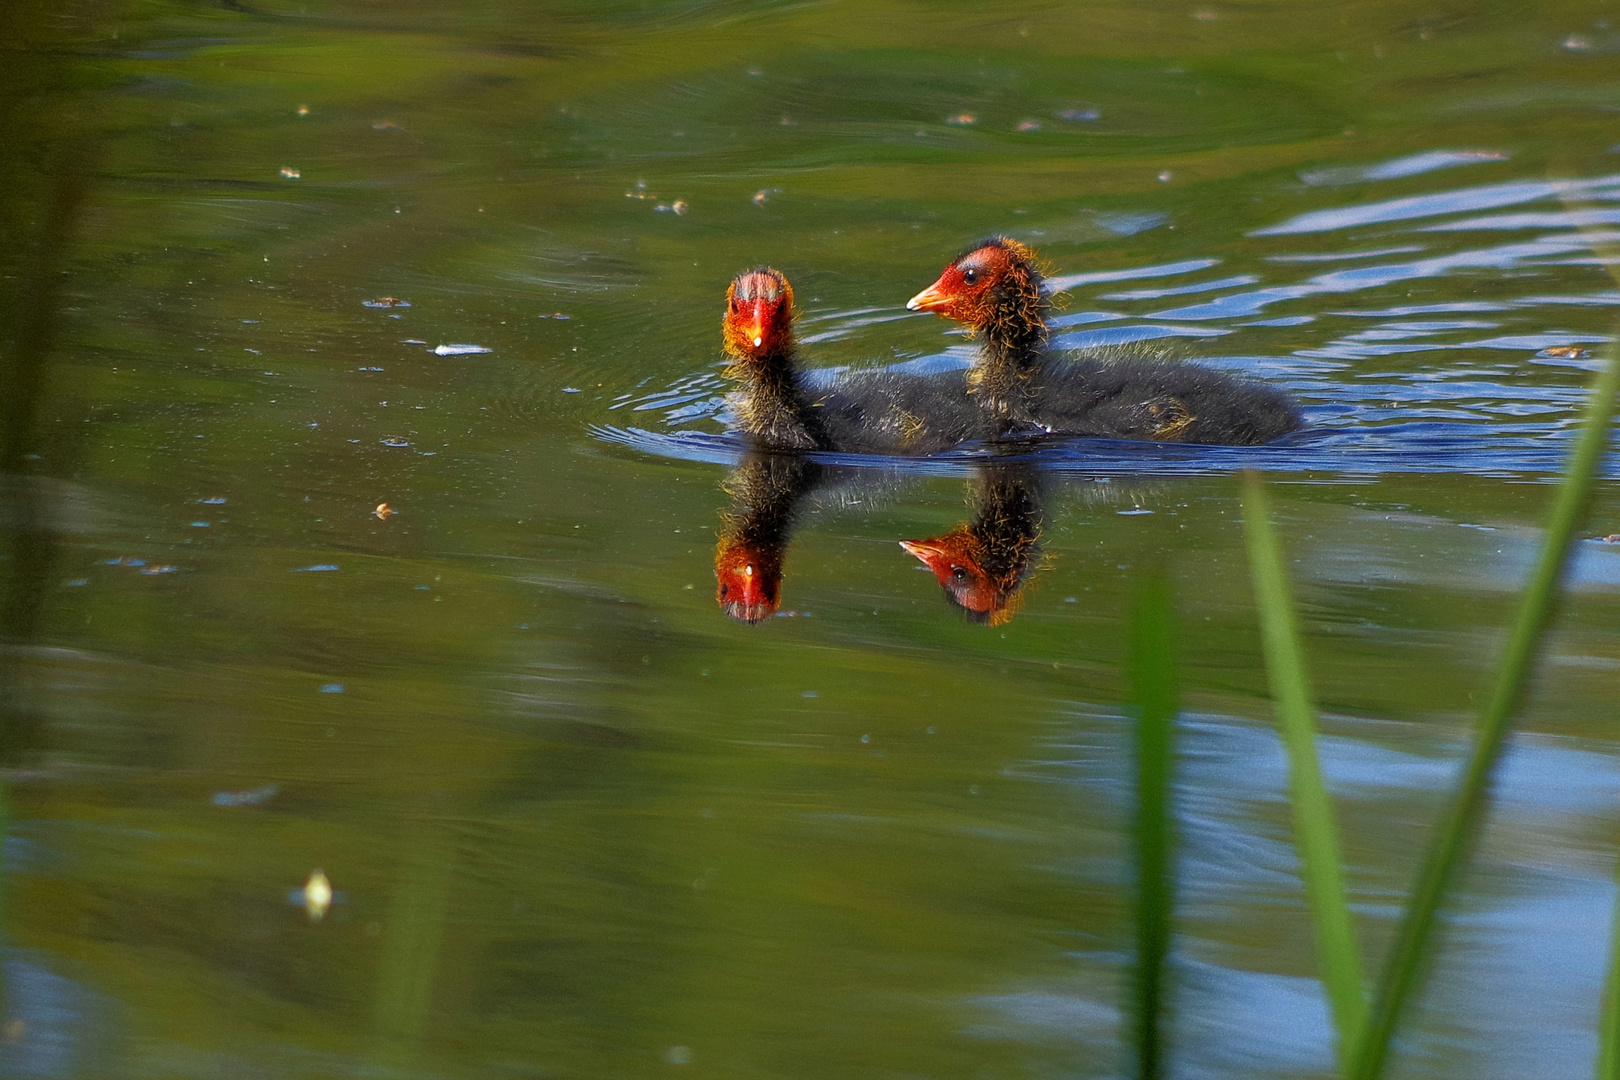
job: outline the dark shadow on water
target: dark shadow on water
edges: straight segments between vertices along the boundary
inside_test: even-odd
[[[93,144],[75,125],[57,126],[70,113],[78,79],[74,55],[65,49],[54,54],[43,51],[8,63],[0,84],[0,144],[8,148],[0,183],[8,192],[0,204],[0,235],[7,237],[0,264],[0,392],[0,535],[5,551],[5,579],[0,594],[0,640],[7,654],[0,662],[0,761],[9,762],[36,739],[39,723],[17,664],[17,650],[38,641],[57,544],[52,520],[56,515],[44,474],[64,463],[43,463],[50,360],[60,338],[61,310],[67,254],[86,198]],[[0,35],[11,41],[71,36],[84,30],[78,19],[60,19],[54,4],[12,5],[0,20]]]
[[[0,65],[0,144],[6,151],[0,166],[0,313],[0,567],[0,768],[16,768],[43,739],[45,690],[34,685],[30,653],[43,640],[62,509],[47,475],[64,475],[74,436],[48,437],[51,364],[60,343],[68,256],[87,197],[96,141],[83,117],[84,71],[74,48],[105,10],[98,2],[70,8],[44,3],[11,3],[0,9],[0,40],[7,42],[7,57]],[[0,971],[0,1074],[54,1076],[92,1072],[109,1055],[116,1033],[108,1002],[5,941]],[[0,780],[0,837],[9,856],[13,832],[11,783]],[[0,862],[0,939],[6,935],[10,867]],[[34,47],[26,52],[11,48],[24,42]]]

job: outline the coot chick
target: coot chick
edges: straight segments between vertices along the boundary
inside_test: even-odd
[[[909,310],[933,312],[966,324],[980,340],[979,356],[967,376],[967,390],[989,417],[1013,434],[1031,424],[1055,433],[1081,436],[1223,445],[1263,444],[1298,429],[1302,423],[1296,406],[1278,391],[1204,367],[1137,355],[1104,356],[1095,351],[1068,358],[1056,356],[1049,347],[1049,303],[1038,258],[1026,245],[1005,237],[993,237],[970,248],[947,266],[936,282],[907,302]]]
[[[841,374],[824,386],[810,383],[798,367],[793,331],[793,292],[784,275],[768,266],[740,274],[729,286],[723,328],[724,349],[730,363],[723,373],[741,385],[729,398],[738,418],[738,427],[762,448],[912,455],[932,453],[999,433],[968,395],[964,372],[924,376],[877,371],[858,371]]]

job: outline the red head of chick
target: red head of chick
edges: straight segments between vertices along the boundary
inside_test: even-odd
[[[792,351],[792,321],[793,293],[790,285],[781,273],[770,267],[761,267],[737,276],[728,288],[726,313],[723,322],[723,339],[725,352],[737,361],[757,363],[784,356]]]
[[[716,553],[717,601],[722,610],[731,617],[752,624],[757,623],[775,614],[780,604],[780,589],[783,575],[781,551],[772,552],[750,543],[723,540]]]
[[[981,333],[992,348],[1034,351],[1046,345],[1048,305],[1044,291],[1044,271],[1033,250],[1018,241],[998,235],[973,246],[952,261],[933,284],[912,298],[907,305],[908,310],[932,312],[963,323],[976,333]]]
[[[941,536],[927,540],[899,542],[903,549],[918,559],[933,573],[949,599],[976,621],[995,626],[1008,622],[1018,609],[1020,579],[1016,574],[1009,580],[999,580],[986,569],[983,541],[965,524]]]

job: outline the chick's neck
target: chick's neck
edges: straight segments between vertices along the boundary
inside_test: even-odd
[[[781,333],[763,352],[749,353],[728,343],[727,353],[730,361],[723,374],[740,384],[740,392],[733,400],[743,431],[774,446],[789,449],[826,449],[827,440],[811,396],[803,386],[794,362],[795,347],[790,333]]]
[[[1048,305],[1038,285],[1018,275],[999,287],[984,322],[975,329],[982,340],[978,360],[968,376],[969,390],[991,414],[1007,420],[1031,420],[1048,342],[1047,314]]]

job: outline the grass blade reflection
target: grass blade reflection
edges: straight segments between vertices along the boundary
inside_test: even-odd
[[[1543,630],[1549,620],[1575,528],[1587,504],[1599,460],[1606,448],[1620,382],[1620,348],[1610,345],[1593,386],[1584,421],[1551,511],[1538,559],[1524,593],[1457,792],[1427,856],[1398,934],[1348,1075],[1355,1080],[1374,1080],[1382,1073],[1390,1041],[1406,1003],[1420,982],[1437,916],[1446,891],[1485,812],[1490,779],[1513,716],[1523,696]]]
[[[1168,1027],[1164,975],[1171,941],[1174,900],[1172,790],[1176,704],[1176,674],[1171,633],[1172,610],[1168,583],[1162,571],[1149,574],[1139,588],[1131,625],[1130,670],[1134,700],[1138,708],[1135,757],[1137,802],[1134,826],[1138,880],[1136,923],[1137,958],[1131,1011],[1139,1078],[1153,1080],[1164,1073],[1162,1033]]]
[[[1262,478],[1251,470],[1243,474],[1242,495],[1245,528],[1265,656],[1279,730],[1289,758],[1290,790],[1296,840],[1323,978],[1338,1031],[1340,1061],[1344,1061],[1367,1017],[1363,976],[1352,918],[1347,904],[1338,839],[1331,804],[1322,782],[1316,747],[1316,721],[1295,612]]]

